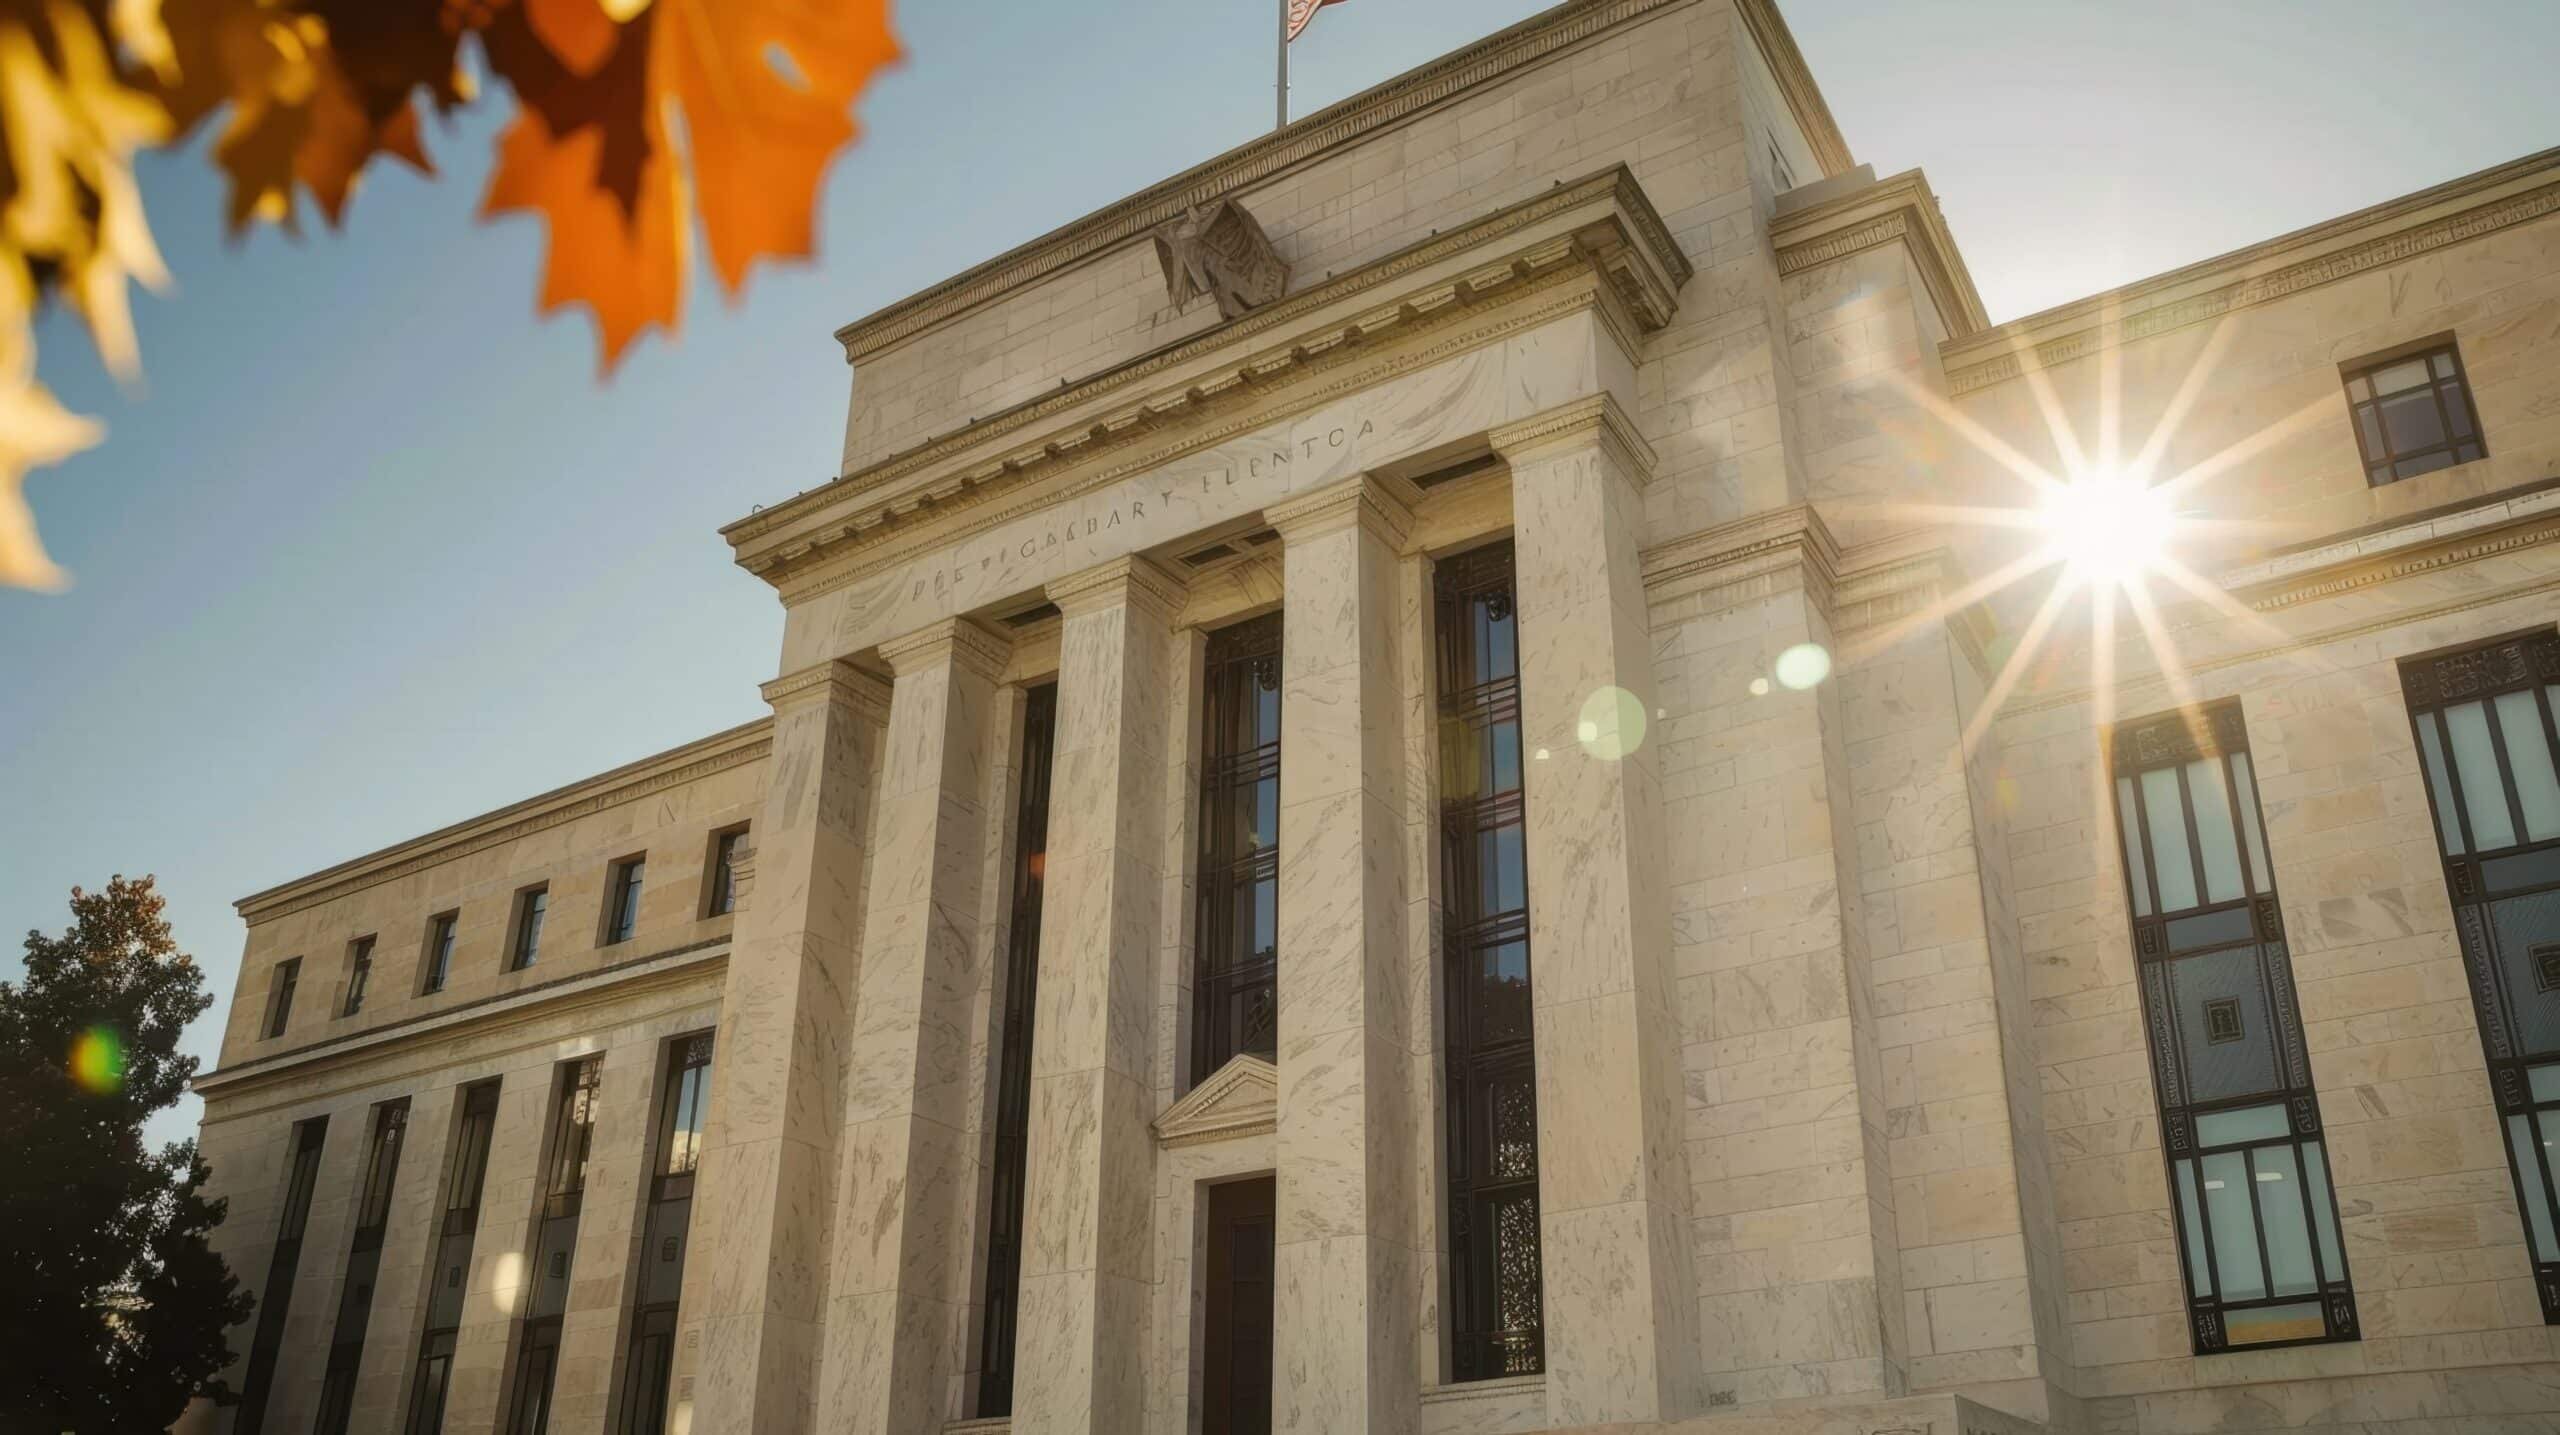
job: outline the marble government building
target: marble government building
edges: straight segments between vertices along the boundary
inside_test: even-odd
[[[1925,177],[1858,164],[1770,0],[1576,0],[1117,202],[837,331],[852,377],[840,473],[722,531],[787,614],[762,719],[246,897],[247,952],[217,1067],[198,1079],[226,1258],[256,1297],[228,1384],[182,1427],[231,1435],[1217,1435],[1561,1431],[1851,1435],[2560,1430],[2560,149],[1995,327]],[[2059,570],[2041,558],[2039,493],[2114,469],[2175,488],[2168,558],[2143,567],[2138,518]]]

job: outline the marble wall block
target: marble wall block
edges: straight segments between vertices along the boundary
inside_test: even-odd
[[[1283,543],[1289,601],[1284,611],[1279,907],[1280,1003],[1274,1429],[1304,1435],[1352,1428],[1397,1435],[1416,1423],[1414,1130],[1404,924],[1406,903],[1401,594],[1395,548],[1412,520],[1402,497],[1374,479],[1358,478],[1270,510]]]
[[[1155,1154],[1150,1077],[1161,883],[1166,671],[1180,584],[1144,559],[1121,559],[1050,586],[1062,618],[1058,712],[1033,1059],[1021,1304],[1013,1429],[1021,1435],[1065,1435],[1131,1429],[1142,1419]]]

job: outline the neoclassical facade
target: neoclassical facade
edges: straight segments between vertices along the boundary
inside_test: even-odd
[[[2516,1432],[2560,1423],[2560,775],[2560,150],[2534,156],[2013,323],[1991,326],[1925,179],[1856,164],[1769,0],[1578,0],[1217,158],[838,330],[852,378],[840,473],[723,530],[787,613],[766,718],[256,894],[220,1063],[198,1081],[227,1259],[258,1299],[210,1432],[605,1435],[1470,1435],[1525,1431],[1982,1435],[2285,1430]],[[2175,497],[2052,527],[2123,473]]]

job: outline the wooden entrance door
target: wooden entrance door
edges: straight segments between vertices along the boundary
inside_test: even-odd
[[[1206,1310],[1203,1435],[1269,1435],[1272,1423],[1274,1222],[1275,1186],[1269,1177],[1209,1187],[1207,1194]]]

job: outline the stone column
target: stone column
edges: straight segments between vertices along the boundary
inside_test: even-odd
[[[1183,591],[1177,579],[1143,558],[1129,556],[1048,585],[1062,612],[1059,691],[1029,1114],[1025,1229],[1012,1429],[1016,1435],[1067,1435],[1135,1430],[1143,1419],[1150,1224],[1155,1149],[1149,1088],[1154,964],[1160,896],[1170,621]]]
[[[1650,449],[1605,393],[1494,432],[1493,443],[1512,465],[1525,776],[1538,1114],[1544,1321],[1549,1419],[1561,1425],[1676,1419],[1697,1407],[1696,1287],[1692,1273],[1677,1002],[1670,967],[1661,790],[1653,748],[1642,740],[1656,705],[1640,559],[1641,489],[1651,467]]]
[[[688,1346],[700,1332],[691,1435],[797,1435],[810,1425],[843,1088],[860,939],[867,808],[876,737],[887,708],[886,684],[848,662],[834,660],[769,682],[762,692],[775,711],[768,793],[753,829],[758,875],[755,899],[737,912],[712,1072],[709,1122],[697,1180],[680,1328]]]
[[[1275,1431],[1315,1435],[1350,1430],[1399,1435],[1417,1426],[1416,1254],[1410,1174],[1416,1142],[1410,1099],[1409,1003],[1405,979],[1405,832],[1397,547],[1410,524],[1410,508],[1386,486],[1364,475],[1268,509],[1284,545],[1285,585],[1278,936],[1280,1017],[1275,1310]]]
[[[819,1428],[848,1435],[936,1430],[943,1423],[965,1321],[963,1223],[977,1187],[967,1108],[985,822],[981,799],[996,685],[1009,644],[967,619],[948,619],[881,649],[895,676],[877,795],[878,850],[872,853],[846,1095]]]

